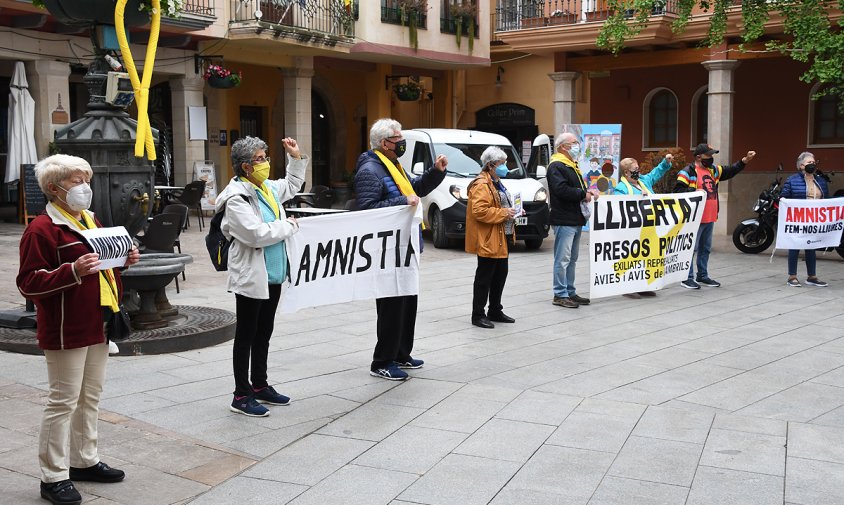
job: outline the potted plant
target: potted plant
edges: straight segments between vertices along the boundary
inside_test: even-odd
[[[427,11],[427,0],[399,0],[399,7],[402,26],[406,23],[409,29],[409,34],[410,44],[414,49],[418,49],[418,35],[417,28],[423,17]]]
[[[233,88],[239,86],[242,81],[242,73],[239,71],[235,73],[220,65],[216,65],[210,64],[206,69],[203,75],[203,79],[205,79],[211,87],[215,88],[224,89]]]
[[[473,50],[473,46],[475,30],[476,7],[471,0],[459,0],[458,3],[451,4],[449,8],[451,16],[454,21],[455,27],[456,43],[460,48],[464,23],[467,25],[467,35],[469,39],[468,43],[470,54]]]
[[[63,24],[103,24],[114,25],[115,0],[31,0],[34,6],[46,9]],[[125,26],[143,26],[149,22],[149,16],[153,10],[152,0],[128,0],[125,8],[124,17]],[[179,18],[179,13],[183,10],[184,0],[160,0],[161,14],[172,18]]]
[[[548,20],[548,24],[557,24],[572,23],[576,22],[576,16],[567,10],[558,9],[550,13]]]
[[[416,82],[412,80],[408,80],[407,82],[394,84],[393,89],[399,101],[418,101],[422,92],[422,87]]]

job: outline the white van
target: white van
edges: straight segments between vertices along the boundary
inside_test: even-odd
[[[526,215],[517,218],[516,239],[524,240],[528,249],[538,249],[549,232],[549,212],[547,191],[538,181],[527,176],[519,154],[506,137],[497,134],[468,130],[444,129],[414,129],[401,131],[407,143],[406,153],[398,160],[411,177],[422,174],[424,169],[431,166],[438,155],[442,154],[449,158],[445,180],[433,191],[423,198],[425,224],[432,230],[434,246],[438,248],[448,247],[453,240],[465,238],[465,219],[467,207],[467,186],[481,170],[480,156],[488,146],[497,146],[507,154],[507,165],[511,172],[501,180],[510,193],[520,193]]]

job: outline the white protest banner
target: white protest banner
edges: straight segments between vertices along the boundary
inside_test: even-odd
[[[842,230],[844,230],[844,198],[838,198],[814,200],[800,199],[790,199],[782,198],[779,204],[776,249],[815,249],[825,247],[837,247],[841,244]]]
[[[291,281],[279,305],[282,312],[294,312],[303,308],[368,299],[418,294],[419,288],[418,270],[419,266],[421,207],[399,206],[395,207],[299,218],[300,230],[286,241]]]
[[[129,252],[133,246],[133,242],[126,229],[122,225],[117,227],[99,228],[81,230],[80,233],[85,239],[89,245],[99,256],[100,265],[97,269],[102,270],[121,267],[125,265]]]
[[[595,203],[590,221],[590,297],[597,298],[635,292],[657,290],[672,282],[679,282],[686,279],[705,203],[705,193],[700,191],[690,193],[616,196],[602,195]]]

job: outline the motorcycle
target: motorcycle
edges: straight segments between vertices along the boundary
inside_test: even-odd
[[[740,251],[750,254],[757,254],[767,249],[773,243],[777,226],[779,203],[782,182],[782,178],[779,174],[782,170],[782,163],[777,167],[777,177],[770,187],[762,192],[753,207],[753,211],[757,213],[757,217],[745,220],[739,223],[733,233],[733,243]]]

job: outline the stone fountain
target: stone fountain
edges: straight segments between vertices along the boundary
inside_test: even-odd
[[[86,158],[93,170],[92,187],[94,194],[92,209],[104,226],[124,226],[133,237],[142,230],[150,213],[150,196],[153,192],[154,167],[151,161],[133,156],[138,123],[121,108],[105,103],[104,90],[110,68],[104,58],[105,52],[95,44],[96,57],[89,67],[84,80],[89,91],[88,111],[80,118],[55,133],[55,144],[61,153]],[[132,320],[134,330],[126,340],[119,342],[120,354],[153,354],[186,350],[218,344],[234,338],[235,318],[231,312],[208,307],[172,306],[167,298],[165,288],[193,259],[188,255],[170,253],[142,254],[141,262],[122,272],[125,293],[124,302]],[[34,329],[0,328],[0,350],[38,354]],[[158,139],[158,132],[153,130],[154,139]]]

